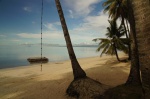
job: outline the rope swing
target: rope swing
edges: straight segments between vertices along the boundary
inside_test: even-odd
[[[42,70],[42,62],[43,64],[42,59],[42,36],[43,32],[42,34],[43,26],[42,28],[43,22],[43,0],[42,0],[41,13],[41,72]]]
[[[42,44],[43,46],[42,42],[42,38],[43,32],[42,34],[43,30],[43,0],[42,0],[41,4],[42,2],[41,7],[41,25],[40,23],[41,27],[41,44],[40,42],[41,48],[41,55],[38,57],[31,57],[27,59],[30,63],[41,63],[41,70],[42,72],[42,67],[43,63],[47,63],[49,61],[48,58],[44,57],[43,56],[42,52],[43,50],[42,46],[43,48]]]

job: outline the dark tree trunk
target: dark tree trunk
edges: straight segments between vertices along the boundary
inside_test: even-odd
[[[128,56],[128,60],[131,60],[131,42],[129,42],[129,44],[128,44],[128,50],[129,50],[128,55],[130,55]],[[129,39],[132,39],[129,37]],[[131,41],[131,40],[130,40]]]
[[[150,99],[150,0],[129,0],[132,6],[134,12],[133,13],[133,14],[135,18],[135,29],[134,27],[137,37],[137,42],[139,54],[139,60],[141,71],[142,83],[144,90],[146,94],[146,99]],[[147,96],[148,94],[148,98]]]
[[[125,20],[122,15],[122,21],[121,23],[124,27],[127,40],[128,39],[130,39],[128,33],[129,35],[127,28],[129,27],[126,28],[125,24]],[[129,42],[128,47],[128,60],[131,60],[131,46]]]
[[[126,18],[126,21],[127,31],[129,35],[129,37],[130,39],[130,34],[129,34],[130,32],[129,31],[128,20]]]
[[[128,60],[131,60],[131,42],[130,43],[129,41],[128,48],[129,52],[128,53],[129,55]],[[131,41],[131,40],[129,28],[127,19],[126,18],[126,23],[128,35],[130,41]]]
[[[131,43],[131,64],[130,73],[128,78],[126,82],[127,85],[141,85],[140,73],[139,60],[138,51],[137,47],[138,49],[136,37],[135,25],[135,21],[132,8],[131,9],[131,5],[128,1],[128,6],[130,10],[129,11],[129,17],[130,29]]]
[[[60,19],[62,27],[64,34],[64,36],[65,38],[68,51],[72,66],[73,71],[74,79],[81,78],[87,77],[86,76],[86,74],[79,64],[76,58],[72,45],[70,37],[66,23],[63,12],[61,5],[59,0],[55,0],[56,5]]]
[[[122,17],[122,23],[121,23],[124,27],[126,35],[126,38],[129,38],[127,31],[124,20],[123,15]]]
[[[115,42],[114,41],[113,45],[116,57],[119,62],[120,62],[120,61],[117,50]]]

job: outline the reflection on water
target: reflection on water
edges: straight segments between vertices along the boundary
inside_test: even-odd
[[[16,45],[14,46],[1,46],[0,49],[0,68],[5,68],[18,66],[22,66],[27,65],[29,64],[27,60],[27,58],[32,57],[40,57],[41,53],[40,48],[40,46],[36,45],[29,46],[21,45]],[[43,56],[48,58],[49,60],[49,62],[56,62],[66,60],[70,59],[69,58],[68,54],[67,49],[66,47],[57,47],[43,46]],[[74,47],[75,53],[78,59],[79,58],[90,57],[94,56],[98,56],[98,53],[96,53],[96,47]]]

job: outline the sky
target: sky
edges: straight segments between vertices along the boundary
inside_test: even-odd
[[[0,0],[0,45],[4,45],[23,44],[36,44],[40,43],[41,23],[41,5],[42,0],[4,0]],[[91,41],[95,38],[100,38],[105,37],[106,29],[109,25],[108,20],[108,16],[106,12],[104,15],[102,4],[105,0],[60,0],[64,13],[66,21],[69,31],[71,39],[73,44],[92,44],[96,42]],[[43,29],[42,34],[43,32],[43,43],[50,44],[65,44],[63,33],[55,4],[55,0],[43,0],[44,1],[43,12],[43,26],[42,24]]]

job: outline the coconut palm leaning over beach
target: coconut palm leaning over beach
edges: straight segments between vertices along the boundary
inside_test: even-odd
[[[74,79],[71,83],[67,89],[67,91],[66,91],[69,96],[75,97],[79,98],[79,97],[84,99],[86,98],[97,97],[103,94],[105,90],[109,88],[109,87],[100,83],[99,82],[92,79],[86,76],[86,74],[79,64],[76,58],[72,45],[68,30],[67,25],[65,21],[64,14],[63,16],[63,11],[59,0],[55,0],[56,5],[57,9],[60,19],[63,31],[67,46],[68,52],[71,62],[73,71]],[[88,90],[85,90],[86,89]]]
[[[59,0],[55,0],[56,2],[56,4],[57,8],[61,23],[64,35],[64,36],[66,43],[68,51],[69,56],[71,61],[73,71],[74,79],[81,78],[85,78],[86,76],[86,74],[79,64],[76,58],[72,45],[70,37],[67,26],[65,20],[61,6],[60,1]]]

